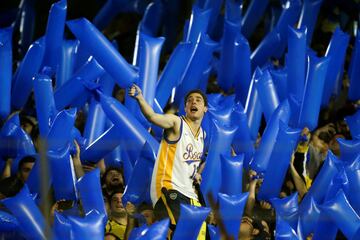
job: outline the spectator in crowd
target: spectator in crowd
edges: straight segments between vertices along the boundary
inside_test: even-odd
[[[14,175],[3,178],[0,182],[0,199],[13,196],[17,194],[21,189],[29,176],[30,173],[35,163],[35,157],[30,155],[26,155],[28,156],[25,156],[20,160],[17,173]],[[9,165],[10,160],[9,159],[5,169],[4,170],[5,172],[9,172],[11,167],[11,165]],[[7,174],[9,173],[5,173],[5,177]]]
[[[134,216],[136,211],[136,207],[132,203],[128,202],[125,209],[122,202],[122,198],[123,194],[122,191],[116,190],[118,191],[114,191],[110,197],[110,214],[109,219],[106,225],[105,234],[111,234],[115,236],[119,239],[123,240],[128,238],[133,228],[135,227],[136,223]]]
[[[103,194],[108,197],[110,197],[114,191],[123,191],[124,187],[124,182],[122,170],[121,168],[113,167],[108,167],[102,177],[103,187]]]

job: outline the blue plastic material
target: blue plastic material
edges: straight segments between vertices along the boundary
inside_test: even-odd
[[[19,24],[19,40],[18,42],[22,57],[29,47],[33,42],[34,33],[35,27],[35,20],[36,14],[35,1],[24,1],[20,3],[19,8],[19,13],[18,11],[19,16],[18,20]]]
[[[304,0],[303,3],[301,11],[300,18],[299,16],[298,28],[306,27],[307,29],[307,34],[306,41],[309,46],[311,43],[312,37],[317,19],[320,8],[323,2],[323,0]]]
[[[205,198],[206,203],[209,207],[209,203],[207,195],[211,194],[216,201],[217,195],[220,189],[221,183],[218,179],[221,179],[221,162],[218,160],[221,154],[230,155],[230,146],[238,127],[236,126],[223,126],[215,120],[213,122],[213,127],[209,136],[211,140],[204,170],[202,174],[201,190]]]
[[[285,122],[283,123],[288,124],[290,113],[290,108],[287,100],[281,103],[275,111],[271,117],[265,129],[261,139],[260,144],[254,155],[254,157],[249,166],[258,173],[262,172],[262,173],[266,171],[269,161],[270,161],[271,153],[273,150],[279,130],[279,125],[280,121]]]
[[[239,233],[240,226],[243,213],[248,197],[249,193],[248,192],[236,195],[229,195],[220,193],[218,194],[219,206],[220,214],[226,229],[226,231],[228,235],[233,237],[233,239],[236,239]]]
[[[112,77],[122,88],[130,87],[132,84],[138,77],[137,73],[116,50],[111,43],[107,40],[105,36],[100,33],[88,20],[82,18],[80,19],[72,20],[67,22],[67,25],[88,52],[92,54],[99,63]]]
[[[278,33],[279,32],[282,43],[281,49],[279,52],[275,52],[275,57],[281,58],[282,54],[285,49],[287,41],[288,30],[288,26],[292,26],[297,23],[301,10],[302,5],[302,1],[300,0],[284,0],[282,4],[282,11],[276,24],[275,29]]]
[[[184,97],[186,93],[190,90],[195,89],[199,87],[203,71],[208,68],[210,62],[212,58],[212,54],[216,47],[218,43],[210,39],[208,35],[201,35],[199,42],[195,45],[193,54],[188,64],[187,65],[186,69],[181,78],[181,83],[177,89],[176,88],[176,93],[174,101],[176,106],[180,106],[181,102],[183,102]]]
[[[262,113],[262,107],[259,98],[259,94],[255,86],[255,83],[256,79],[260,78],[262,74],[262,71],[258,68],[257,67],[252,77],[249,88],[246,102],[245,106],[245,110],[248,120],[248,125],[250,130],[251,136],[254,141],[257,139],[261,121]]]
[[[313,239],[316,240],[316,239],[320,240],[325,238],[328,239],[336,239],[336,234],[337,236],[338,229],[335,223],[332,219],[330,219],[332,218],[325,213],[327,212],[322,210],[320,214],[319,219],[314,232]],[[346,185],[348,185],[348,180],[347,178],[344,170],[338,172],[329,185],[327,191],[324,201],[325,202],[333,199],[341,188],[342,188]]]
[[[276,217],[276,224],[275,239],[280,240],[298,240],[299,238],[296,233],[294,229],[285,221],[281,218]]]
[[[143,33],[140,33],[138,58],[139,74],[138,86],[142,89],[142,93],[147,103],[151,106],[153,106],[155,95],[156,87],[158,72],[159,62],[161,50],[165,39],[163,37],[155,38]],[[148,122],[142,114],[139,106],[136,100],[131,98],[127,98],[125,102],[126,107],[134,114],[134,116],[146,127],[150,126]]]
[[[251,57],[252,69],[256,69],[256,67],[262,67],[267,61],[269,57],[273,56],[278,52],[282,52],[282,48],[283,48],[281,40],[280,33],[275,30],[273,30],[273,31],[266,35],[261,42],[253,52],[252,51]]]
[[[269,70],[276,88],[276,91],[278,95],[279,99],[280,102],[284,101],[287,97],[288,91],[288,87],[287,78],[288,72],[286,68],[281,68],[279,69],[271,69]]]
[[[359,99],[360,99],[360,91],[357,90],[360,88],[360,68],[359,68],[355,66],[359,66],[360,60],[360,32],[358,29],[355,41],[355,45],[353,49],[350,64],[348,71],[349,78],[350,80],[350,84],[348,92],[348,99],[355,101]]]
[[[351,167],[347,168],[346,169],[346,173],[348,180],[348,190],[346,191],[347,195],[347,197],[351,205],[357,213],[359,216],[360,214],[360,193],[358,190],[360,186],[360,170],[359,166],[355,167]],[[351,165],[358,165],[359,163],[360,157],[358,157],[356,162],[353,163],[356,163]]]
[[[244,159],[243,166],[247,169],[249,165],[249,163],[255,151],[254,143],[251,137],[250,129],[249,128],[247,123],[248,123],[247,117],[244,109],[241,104],[242,103],[238,103],[234,106],[234,110],[231,117],[232,117],[232,123],[237,126],[238,126],[238,129],[235,135],[234,139],[232,143],[232,146],[236,154],[244,154]]]
[[[349,35],[341,31],[339,27],[334,31],[331,41],[328,46],[325,56],[330,58],[328,70],[326,73],[326,81],[324,87],[321,104],[324,107],[328,105],[330,98],[333,94],[337,95],[339,94],[342,83],[343,70],[345,61],[346,52],[349,41]]]
[[[85,215],[89,213],[93,210],[95,210],[101,214],[106,215],[106,211],[100,181],[100,171],[97,167],[97,169],[87,173],[77,181],[76,185],[80,195],[82,204],[84,211]]]
[[[115,125],[109,129],[89,146],[86,149],[82,154],[81,159],[89,161],[96,162],[108,154],[120,144],[123,144],[125,151],[128,151],[131,159],[137,159],[140,150],[147,140],[155,154],[157,151],[159,144],[141,125],[130,113],[125,107],[114,99],[100,93],[100,99],[103,109],[107,116]]]
[[[311,187],[308,192],[305,196],[301,203],[300,207],[301,209],[309,205],[310,198],[313,198],[318,204],[322,204],[324,200],[326,193],[327,192],[323,190],[328,188],[327,187],[330,182],[338,172],[337,166],[339,163],[336,156],[330,151],[328,151],[327,157],[322,168],[313,182]]]
[[[13,78],[14,85],[12,91],[12,95],[11,102],[12,106],[18,109],[22,108],[25,104],[30,94],[33,87],[32,77],[39,71],[43,59],[44,49],[44,45],[41,40],[33,43],[29,48],[22,62],[17,71],[17,75]]]
[[[150,199],[149,192],[150,186],[153,167],[153,162],[154,164],[157,155],[151,154],[147,154],[151,151],[150,146],[147,141],[142,149],[140,157],[137,160],[133,169],[131,176],[125,189],[124,194],[122,198],[124,205],[129,201],[134,204],[138,205],[145,201],[146,202]]]
[[[202,225],[206,219],[206,218],[210,212],[210,208],[203,207],[199,207],[190,205],[181,204],[180,207],[180,216],[178,221],[176,225],[176,229],[175,231],[172,239],[177,240],[187,239],[192,240],[196,240],[197,238]]]
[[[0,68],[0,80],[1,84],[0,93],[1,98],[0,105],[0,119],[5,119],[9,115],[11,106],[11,92],[12,70],[12,39],[13,27],[8,27],[0,29],[0,57],[1,61]]]
[[[70,105],[70,106],[74,106],[76,102],[83,99],[86,101],[89,96],[89,92],[87,86],[91,86],[91,85],[96,79],[104,74],[104,70],[97,62],[94,58],[90,58],[68,81],[55,91],[54,95],[56,107],[59,111]]]
[[[213,225],[209,225],[211,224],[207,225],[207,227],[209,231],[210,239],[213,240],[218,240],[222,239],[220,237],[220,232],[219,228]]]
[[[301,9],[301,0],[288,0],[282,4],[282,12],[276,25],[275,29],[268,34],[266,36],[251,55],[253,70],[258,66],[263,66],[270,57],[281,57],[285,49],[287,41],[287,29],[288,25],[293,26],[298,19]]]
[[[224,125],[229,125],[231,121],[231,115],[232,117],[234,102],[232,101],[228,101],[230,102],[220,104],[217,106],[216,107],[212,106],[208,108],[209,115],[211,115],[211,118],[216,120]],[[232,100],[229,98],[228,98],[228,99]]]
[[[61,55],[61,51],[63,40],[64,31],[66,18],[67,6],[67,0],[61,0],[53,4],[52,4],[49,15],[46,30],[45,39],[44,37],[45,43],[45,50],[44,57],[42,65],[50,67],[53,71],[50,77],[57,72]]]
[[[294,95],[290,95],[289,97],[288,95],[289,106],[290,104],[291,113],[289,121],[289,126],[294,127],[298,127],[299,116],[300,112],[301,104],[302,100],[298,100]]]
[[[251,1],[244,16],[242,20],[242,32],[247,39],[249,39],[255,30],[257,26],[261,20],[263,15],[264,14],[266,9],[269,2],[269,0],[254,0],[252,1]]]
[[[360,217],[356,213],[349,203],[342,189],[341,188],[333,199],[326,202],[321,206],[321,210],[326,212],[327,215],[331,217],[338,227],[348,239],[356,239],[360,236],[359,232],[360,226]]]
[[[52,84],[52,80],[46,75],[40,74],[36,74],[33,80],[34,88],[34,93],[36,110],[38,123],[39,126],[40,136],[44,138],[46,137],[49,131],[51,121],[57,113],[54,100]]]
[[[346,140],[342,138],[338,138],[337,140],[339,144],[340,150],[340,159],[346,163],[351,163],[355,160],[358,155],[360,151],[360,140]]]
[[[47,157],[50,164],[50,169],[52,173],[62,173],[60,174],[52,174],[52,178],[55,198],[56,200],[60,200],[64,199],[69,200],[77,200],[76,193],[76,186],[75,188],[76,178],[75,173],[72,168],[72,160],[69,153],[69,147],[61,151],[48,151]]]
[[[227,0],[225,4],[225,19],[232,22],[239,24],[240,24],[240,28],[241,26],[242,15],[243,1],[241,0],[239,1],[235,0]]]
[[[314,56],[310,56],[309,72],[306,82],[306,84],[301,106],[299,120],[299,127],[302,128],[306,127],[313,131],[317,127],[320,108],[321,103],[322,91],[328,83],[325,84],[326,73],[330,66],[329,64],[331,60],[327,57],[323,58],[318,58]]]
[[[143,240],[151,239],[154,240],[162,240],[166,239],[168,231],[169,223],[170,223],[169,219],[167,219],[160,221],[156,222],[142,231],[142,233],[139,238],[136,239]]]
[[[7,198],[0,201],[9,209],[19,222],[23,234],[26,238],[33,239],[41,239],[45,240],[46,239],[44,231],[45,227],[45,221],[40,211],[32,198],[26,185],[22,189],[18,194],[13,197]]]
[[[172,89],[176,86],[181,82],[181,77],[187,67],[187,64],[178,64],[181,63],[188,63],[192,54],[193,48],[190,42],[185,43],[181,41],[176,47],[170,57],[163,71],[162,72],[159,80],[156,87],[156,98],[161,108],[164,108],[171,94]]]
[[[55,239],[72,239],[71,236],[71,226],[69,220],[63,215],[55,211],[54,213],[54,217],[53,232],[55,236]]]
[[[240,194],[242,193],[242,189],[243,167],[244,156],[242,153],[241,155],[235,156],[234,157],[228,156],[220,155],[221,159],[221,167],[222,175],[220,192],[229,195],[233,195]]]
[[[236,78],[233,83],[235,90],[236,96],[236,100],[240,101],[244,105],[246,104],[246,100],[251,80],[251,64],[250,57],[251,53],[250,46],[246,38],[242,34],[237,34],[235,42],[236,46],[235,50],[236,52],[234,55],[236,56],[235,65],[235,74]]]
[[[208,10],[201,9],[196,5],[193,6],[193,7],[191,16],[188,29],[185,40],[187,42],[189,41],[195,44],[195,43],[199,41],[200,34],[201,35],[205,35],[207,31],[208,26],[211,12],[211,10],[207,9]]]
[[[287,125],[280,121],[279,126],[279,130],[269,161],[264,177],[264,180],[260,188],[257,198],[264,200],[268,200],[275,197],[279,197],[280,192],[283,184],[290,161],[292,154],[297,145],[298,141],[301,131],[301,129],[290,129]]]
[[[161,1],[156,1],[154,2],[150,2],[147,7],[145,11],[139,27],[139,28],[141,32],[155,37],[159,35],[158,34],[160,30],[166,19],[164,17],[164,3]]]
[[[105,129],[106,119],[107,119],[105,114],[103,110],[102,109],[101,104],[94,98],[92,98],[89,109],[84,131],[84,136],[87,140],[87,146],[94,142],[94,141],[104,133]]]
[[[272,78],[268,70],[266,69],[265,69],[260,77],[261,78],[255,79],[255,87],[256,87],[259,94],[259,97],[266,121],[269,122],[271,117],[273,113],[280,103],[279,100],[274,83],[273,84]]]
[[[286,64],[288,72],[287,79],[288,94],[294,95],[296,99],[301,100],[303,99],[303,97],[305,86],[306,62],[306,45],[307,29],[304,25],[301,29],[295,29],[291,27],[288,27],[288,52],[286,60]]]
[[[349,127],[351,135],[353,139],[360,139],[360,110],[358,110],[354,115],[345,117],[345,120],[346,122]]]
[[[77,40],[65,40],[62,44],[61,53],[58,70],[56,74],[56,89],[60,88],[66,81],[68,81],[74,72],[75,68],[75,64],[76,56],[80,42]]]
[[[122,153],[121,146],[118,146],[110,153],[104,157],[105,162],[105,166],[109,167],[110,166],[121,168],[124,164],[124,160],[122,158]]]
[[[73,216],[67,216],[67,218],[71,226],[71,233],[72,239],[101,239],[104,237],[105,221],[104,222],[105,215],[101,214],[99,214],[96,210],[92,210],[90,213],[86,214],[84,218]]]
[[[1,221],[0,227],[0,231],[1,233],[10,232],[19,232],[20,230],[19,222],[18,221],[15,216],[12,215],[7,212],[3,211],[0,211],[0,223]]]
[[[224,31],[222,41],[221,53],[220,58],[220,64],[218,72],[218,84],[226,93],[230,90],[233,85],[233,82],[238,78],[236,68],[236,67],[241,64],[237,64],[239,60],[237,54],[240,54],[240,52],[236,51],[237,47],[236,38],[237,35],[240,31],[240,23],[236,23],[225,19],[224,26]]]
[[[1,131],[0,146],[0,155],[6,158],[10,157],[11,158],[16,158],[12,165],[13,173],[17,172],[17,166],[16,164],[23,156],[35,154],[35,149],[32,140],[28,134],[21,128],[19,124],[13,123],[18,120],[18,114],[11,119],[16,120],[14,121],[7,121],[6,127],[5,124]]]
[[[218,27],[223,26],[222,15],[220,14],[223,3],[223,0],[209,0],[204,3],[203,6],[199,6],[204,9],[211,10],[207,31],[210,35],[212,37],[217,40],[221,39],[221,35],[219,36],[217,35],[221,34],[222,30],[222,29]]]
[[[55,118],[49,131],[49,133],[47,139],[48,143],[47,149],[49,150],[56,151],[60,151],[64,149],[70,144],[73,142],[71,131],[74,125],[76,116],[76,109],[70,109],[59,112]]]
[[[277,220],[277,222],[279,218],[288,224],[291,228],[295,230],[297,229],[298,219],[298,193],[296,192],[291,195],[287,197],[280,199],[281,198],[276,198],[270,199],[270,201],[272,205],[276,212]]]
[[[314,232],[316,225],[317,222],[319,218],[320,214],[319,204],[310,196],[308,201],[307,201],[305,205],[304,202],[301,203],[299,211],[299,219],[297,232],[299,236],[300,239],[306,239],[306,238],[309,234]]]

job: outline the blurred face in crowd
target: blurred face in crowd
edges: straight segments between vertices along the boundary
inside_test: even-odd
[[[24,182],[26,182],[27,178],[28,178],[31,171],[34,165],[34,162],[26,162],[22,164],[19,171],[19,178]]]
[[[107,174],[105,179],[105,183],[107,187],[113,188],[119,186],[123,186],[123,178],[121,174],[118,170],[110,170]]]
[[[114,193],[111,198],[110,205],[111,213],[113,214],[122,215],[126,215],[126,211],[124,207],[122,202],[122,198],[123,194],[121,193]]]
[[[239,238],[237,239],[245,240],[249,240],[253,238],[253,236],[257,235],[259,232],[259,230],[254,228],[252,223],[252,219],[247,217],[243,217],[241,223],[240,227]]]

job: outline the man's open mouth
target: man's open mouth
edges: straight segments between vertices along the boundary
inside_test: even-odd
[[[191,107],[190,111],[191,109],[191,112],[197,112],[198,110],[198,108],[194,106],[195,107]]]

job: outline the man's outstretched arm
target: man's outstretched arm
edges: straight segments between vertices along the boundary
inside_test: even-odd
[[[142,92],[140,88],[135,84],[133,84],[129,91],[129,96],[130,96],[137,100],[138,103],[143,114],[149,122],[150,122],[164,129],[166,129],[175,128],[176,124],[180,124],[180,119],[176,116],[172,114],[159,114],[155,112],[154,111],[151,106],[147,103],[142,94]]]

